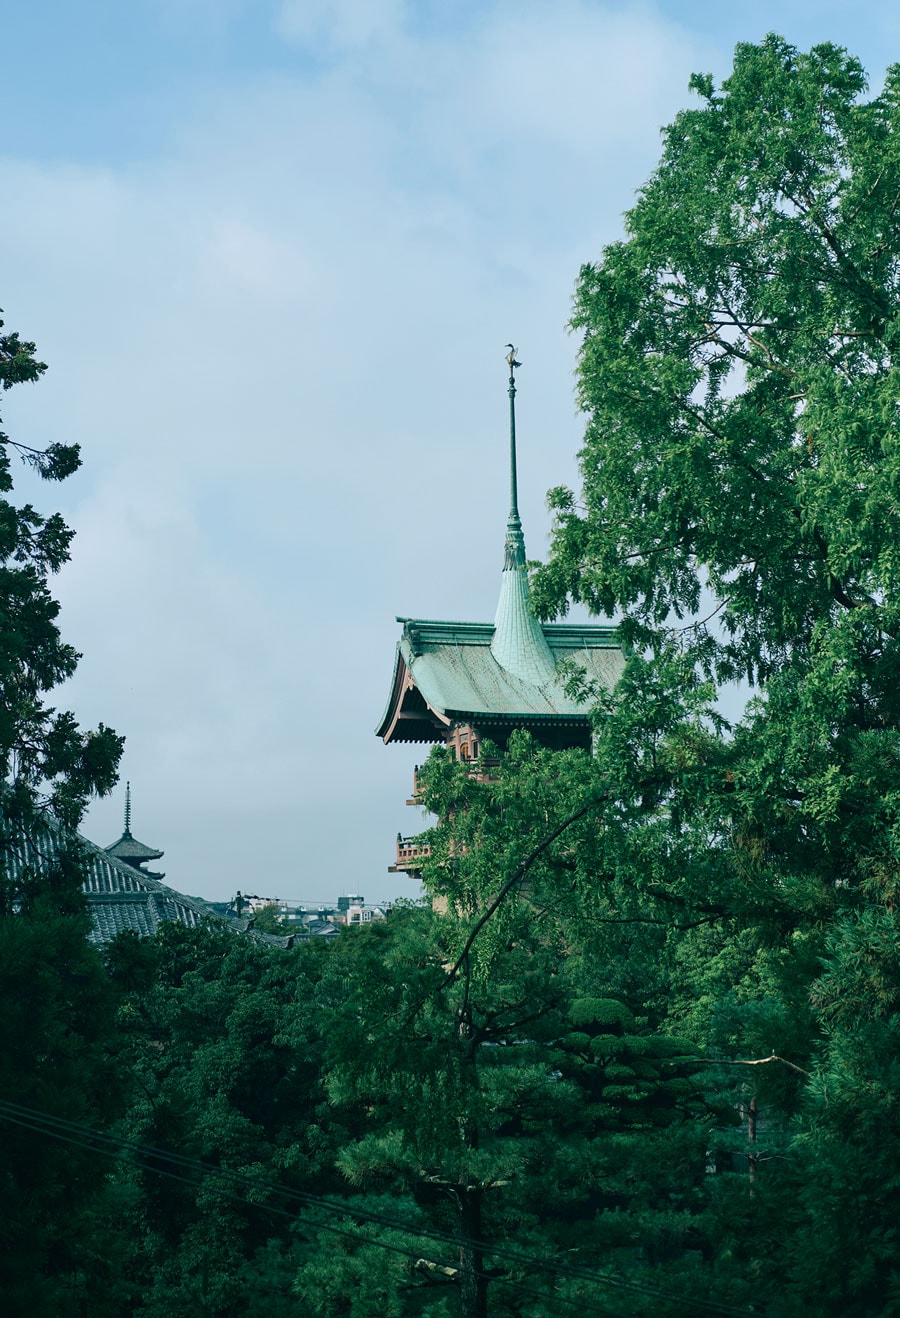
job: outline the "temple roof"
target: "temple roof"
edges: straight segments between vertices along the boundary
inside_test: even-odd
[[[397,650],[392,688],[385,713],[376,731],[386,741],[434,742],[444,739],[444,729],[454,721],[475,722],[480,726],[544,724],[551,722],[587,721],[589,707],[568,694],[556,665],[563,659],[571,660],[590,679],[610,690],[624,667],[624,657],[615,628],[602,626],[536,623],[554,668],[531,676],[520,676],[498,662],[493,646],[497,629],[491,624],[397,618],[404,625]]]
[[[490,646],[492,654],[503,673],[520,679],[532,686],[541,687],[555,680],[556,659],[551,651],[542,627],[535,617],[530,605],[524,539],[517,510],[513,504],[507,527],[504,567],[501,578],[501,588]]]
[[[117,841],[105,849],[107,853],[129,864],[142,873],[156,879],[161,879],[165,875],[141,869],[143,862],[162,858],[165,852],[153,848],[134,838],[130,830],[131,814],[131,791],[129,781],[126,785],[124,828],[122,835]]]
[[[132,837],[127,830],[117,841],[106,849],[108,853],[126,861],[137,862],[161,858],[165,853],[160,850],[156,850]]]
[[[541,624],[534,615],[530,602],[524,539],[518,511],[515,412],[516,349],[509,344],[510,453],[510,501],[500,593],[494,624],[434,621],[398,617],[403,629],[397,648],[391,692],[384,715],[375,732],[386,742],[432,742],[445,740],[447,729],[455,722],[472,723],[485,730],[509,731],[513,726],[588,725],[590,705],[567,693],[568,672],[558,667],[563,658],[582,671],[585,680],[611,690],[623,670],[625,659],[615,628],[601,625]]]
[[[238,922],[221,917],[206,904],[178,892],[79,835],[77,840],[85,856],[85,878],[82,886],[92,923],[89,941],[100,945],[108,943],[123,931],[129,930],[144,938],[154,935],[163,922],[175,922],[191,928],[201,925],[247,934],[256,940],[284,947],[293,945],[293,936],[268,935],[252,929],[252,921]],[[22,836],[3,850],[3,863],[11,878],[17,878],[25,868],[38,870],[46,865],[61,845],[62,833],[48,820],[29,837]]]

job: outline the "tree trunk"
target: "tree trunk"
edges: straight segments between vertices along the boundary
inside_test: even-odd
[[[468,1242],[481,1240],[482,1190],[460,1187],[460,1228],[463,1239],[460,1248],[460,1297],[462,1318],[487,1318],[487,1280],[484,1274],[484,1261],[481,1249]]]
[[[750,1101],[747,1116],[747,1132],[749,1147],[748,1155],[750,1195],[753,1196],[756,1177],[757,1158],[756,1153],[757,1125],[758,1111],[757,1098],[754,1094]]]

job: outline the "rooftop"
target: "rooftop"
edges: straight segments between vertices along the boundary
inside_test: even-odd
[[[130,829],[131,817],[131,790],[129,781],[126,785],[124,829],[120,838],[105,849],[107,853],[129,863],[139,869],[143,862],[162,858],[165,853],[139,841],[133,837]],[[152,874],[155,879],[163,878],[162,874]]]
[[[583,671],[587,679],[611,689],[623,669],[624,658],[616,630],[611,627],[536,623],[553,667],[533,677],[519,675],[499,663],[494,645],[495,625],[399,618],[403,628],[397,648],[391,694],[377,732],[385,741],[430,742],[443,739],[443,728],[455,721],[475,721],[487,728],[492,723],[533,723],[584,721],[589,717],[586,705],[567,692],[564,674],[559,668],[560,661],[567,659]]]
[[[86,856],[86,872],[83,888],[92,923],[89,941],[98,945],[106,944],[127,929],[143,937],[153,936],[163,922],[173,922],[192,928],[202,925],[249,933],[254,938],[279,946],[291,946],[293,938],[260,933],[252,930],[252,921],[234,921],[223,918],[205,904],[178,892],[79,835],[77,840]],[[16,879],[25,869],[40,870],[60,848],[62,834],[48,819],[28,837],[22,836],[4,850],[4,860],[11,877]]]
[[[375,732],[386,742],[442,742],[453,722],[472,722],[483,729],[578,724],[589,734],[589,704],[569,693],[569,666],[560,668],[562,659],[581,671],[587,683],[612,689],[626,661],[614,626],[539,623],[530,604],[524,538],[518,511],[515,418],[515,348],[508,344],[510,419],[510,500],[499,601],[493,624],[425,620],[399,617],[402,628],[387,707]]]

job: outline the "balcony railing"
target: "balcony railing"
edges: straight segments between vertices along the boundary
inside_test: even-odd
[[[481,756],[475,760],[461,761],[467,767],[469,777],[476,781],[496,782],[496,775],[493,771],[499,766],[501,760],[497,757]],[[405,803],[410,806],[422,806],[422,794],[419,783],[420,766],[416,765],[414,770],[412,795]]]
[[[394,865],[390,866],[388,872],[393,873],[400,872],[417,873],[421,870],[423,862],[431,856],[431,847],[427,844],[420,844],[418,837],[404,837],[398,834],[396,844],[396,861]]]

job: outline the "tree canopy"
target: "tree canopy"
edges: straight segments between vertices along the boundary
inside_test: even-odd
[[[116,1114],[124,1092],[112,1042],[115,996],[97,953],[85,943],[89,925],[81,889],[83,870],[75,829],[89,796],[112,788],[123,741],[108,728],[81,731],[73,715],[47,705],[47,694],[74,671],[79,655],[61,639],[56,620],[60,609],[50,592],[49,579],[67,560],[72,534],[58,514],[42,515],[30,503],[14,503],[13,459],[17,454],[48,482],[71,476],[79,464],[78,446],[57,442],[40,451],[24,446],[0,431],[0,979],[4,1004],[0,1025],[0,1080],[6,1125],[0,1152],[0,1212],[6,1225],[0,1259],[0,1284],[10,1311],[57,1314],[77,1303],[71,1282],[94,1253],[92,1206],[103,1185],[103,1170],[85,1149],[72,1142],[61,1148],[29,1124],[35,1111],[58,1121],[108,1121]],[[38,379],[46,368],[35,356],[35,345],[9,333],[0,335],[0,382],[3,390]]]
[[[625,610],[630,634],[641,638],[671,618],[696,614],[706,591],[718,608],[725,639],[713,650],[717,672],[766,677],[797,647],[809,650],[823,621],[867,636],[896,627],[896,382],[900,161],[896,130],[900,69],[891,68],[881,95],[865,100],[865,77],[857,60],[829,44],[801,54],[773,35],[760,46],[738,46],[733,72],[718,90],[707,76],[691,80],[704,105],[681,113],[667,130],[662,160],[626,220],[627,237],[581,270],[572,324],[581,334],[579,397],[588,417],[580,510],[567,490],[553,492],[558,521],[552,563],[539,579],[544,609],[564,607],[567,595],[603,612]]]
[[[556,489],[554,550],[535,587],[544,613],[564,611],[570,598],[620,616],[635,653],[619,691],[603,704],[597,770],[613,788],[622,831],[616,876],[631,872],[633,892],[720,913],[721,921],[681,940],[681,984],[669,1002],[694,1034],[734,1057],[739,1049],[782,1055],[799,1067],[785,1093],[768,1095],[769,1131],[779,1110],[787,1142],[767,1175],[795,1197],[767,1223],[754,1199],[756,1246],[781,1276],[787,1305],[853,1314],[892,1312],[898,1146],[892,1060],[898,1005],[896,902],[900,837],[897,566],[900,550],[898,416],[898,274],[900,270],[900,68],[889,68],[882,92],[870,98],[859,62],[832,44],[803,53],[771,35],[759,46],[739,45],[732,73],[718,89],[705,75],[692,80],[702,105],[681,113],[666,132],[662,159],[626,220],[626,237],[580,271],[572,326],[582,335],[578,388],[587,419],[580,495]],[[747,708],[729,729],[714,702],[723,684],[741,676],[754,684]]]

